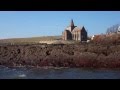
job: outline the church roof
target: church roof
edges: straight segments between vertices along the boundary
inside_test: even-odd
[[[72,32],[77,31],[81,31],[82,28],[78,27],[75,27]]]
[[[65,32],[71,32],[69,30],[65,30]]]
[[[65,30],[69,30],[66,32],[70,31],[71,32],[78,31],[85,30],[84,25],[83,27],[79,27],[75,26],[74,25],[73,19],[71,19],[71,22],[69,26],[67,26]]]

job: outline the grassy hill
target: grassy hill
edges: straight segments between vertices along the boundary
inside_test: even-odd
[[[23,38],[16,38],[6,39],[2,39],[0,40],[0,44],[9,43],[15,43],[13,44],[20,43],[38,43],[40,41],[48,41],[57,40],[61,40],[61,36],[45,36],[41,37],[37,37]]]

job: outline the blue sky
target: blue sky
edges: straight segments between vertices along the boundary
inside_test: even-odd
[[[71,19],[73,19],[75,25],[79,27],[82,27],[84,24],[84,26],[87,30],[88,31],[88,35],[98,34],[105,33],[107,28],[115,24],[120,24],[120,11],[0,11],[0,39],[7,38],[16,38],[33,37],[44,36],[48,36],[61,35],[62,31],[70,24]]]

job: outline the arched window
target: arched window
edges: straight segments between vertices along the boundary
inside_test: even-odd
[[[79,39],[79,31],[78,33],[78,41]]]
[[[74,34],[72,34],[72,38],[74,41]]]
[[[75,33],[73,33],[74,35],[74,41],[75,39]]]
[[[77,41],[79,37],[78,31],[77,32]]]
[[[76,40],[76,34],[74,32],[75,38]]]
[[[75,33],[75,40],[77,40],[77,33]]]

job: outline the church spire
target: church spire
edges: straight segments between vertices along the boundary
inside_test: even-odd
[[[73,27],[74,25],[73,19],[71,19],[71,21],[70,26]]]

